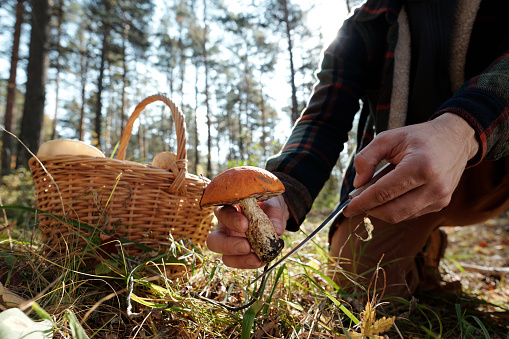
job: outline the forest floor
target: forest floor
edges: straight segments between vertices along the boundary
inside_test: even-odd
[[[509,338],[509,213],[494,219],[491,219],[484,223],[468,226],[442,228],[447,234],[448,244],[445,255],[440,264],[440,272],[443,280],[439,290],[435,290],[430,293],[417,293],[414,300],[418,303],[432,315],[424,315],[425,319],[421,319],[421,325],[426,324],[432,328],[426,337],[469,338]],[[498,328],[492,332],[488,330],[480,337],[481,330],[474,335],[475,329],[468,333],[468,327],[473,323],[484,323],[487,327]],[[311,229],[318,225],[323,216],[315,215],[308,220],[307,228]],[[410,327],[419,324],[419,315],[410,318],[413,323]],[[391,332],[389,338],[401,337],[401,331]],[[437,334],[437,327],[443,327],[444,334]],[[470,325],[462,328],[461,320]],[[324,231],[320,237],[326,237],[328,232]],[[461,319],[461,316],[467,314],[467,318]],[[414,331],[409,330],[406,335]],[[394,314],[392,309],[389,313]],[[433,317],[439,318],[434,321]],[[484,329],[481,324],[479,328]]]
[[[440,267],[444,287],[457,285],[463,289],[488,301],[496,303],[504,302],[509,308],[509,213],[496,219],[491,219],[484,223],[469,226],[443,227],[447,235],[448,244],[444,258],[441,262]],[[326,217],[317,215],[309,219],[305,228],[312,229],[318,225],[321,219]],[[324,230],[320,236],[325,240],[328,232]]]
[[[451,283],[460,283],[463,289],[470,294],[475,295],[492,304],[502,304],[509,308],[509,220],[507,216],[496,219],[492,219],[484,223],[472,226],[454,227],[443,228],[448,235],[449,244],[447,249],[445,258],[441,264],[444,281]],[[509,323],[509,316],[506,321]]]
[[[249,309],[235,312],[222,309],[218,304],[226,301],[233,306],[242,305],[246,299],[245,288],[256,273],[252,271],[234,270],[223,266],[218,255],[205,249],[201,268],[196,270],[189,281],[147,280],[142,277],[135,281],[133,294],[129,297],[133,287],[126,286],[124,273],[133,270],[130,266],[123,266],[123,260],[105,260],[99,256],[95,257],[113,270],[87,272],[78,257],[69,256],[71,265],[49,260],[37,254],[26,233],[22,238],[27,242],[17,241],[15,249],[11,249],[5,239],[0,254],[0,281],[13,292],[27,299],[40,294],[39,304],[48,312],[56,327],[55,338],[72,338],[72,324],[65,316],[71,309],[89,336],[95,338],[301,338],[344,338],[343,331],[353,325],[345,311],[345,307],[362,320],[362,312],[370,295],[365,292],[361,295],[338,295],[327,280],[323,263],[326,258],[327,231],[323,230],[317,237],[286,262],[286,269],[276,269],[269,280],[264,296]],[[382,333],[390,338],[509,338],[509,218],[504,216],[475,226],[444,228],[448,235],[449,246],[439,268],[444,280],[441,290],[430,293],[419,293],[411,301],[391,299],[376,304],[376,319],[396,317],[395,325]],[[287,233],[285,251],[290,250],[306,236],[301,232]],[[303,228],[306,232],[313,229],[324,219],[325,214],[310,215]],[[129,315],[130,300],[134,310],[140,312],[138,316]],[[208,301],[197,295],[207,295]],[[353,326],[354,332],[360,328]]]

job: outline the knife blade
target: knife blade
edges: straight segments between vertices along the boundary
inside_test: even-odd
[[[364,185],[354,190],[349,194],[349,198],[344,202],[334,209],[334,211],[312,232],[304,239],[291,250],[270,267],[264,270],[264,272],[248,284],[250,285],[261,279],[269,273],[276,267],[282,263],[295,253],[314,237],[324,228],[340,213],[345,209],[352,200],[366,190],[370,186],[376,182],[382,177],[394,169],[395,165],[387,163],[378,170],[368,182]]]

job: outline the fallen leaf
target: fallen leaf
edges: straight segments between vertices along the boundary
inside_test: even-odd
[[[0,308],[4,310],[8,308],[17,307],[21,304],[25,302],[25,300],[19,296],[3,286],[4,285],[0,283]]]
[[[359,240],[366,242],[372,239],[372,233],[374,229],[374,227],[369,217],[364,217],[363,221],[367,234],[366,238],[363,238],[355,233],[355,234]]]
[[[378,334],[382,333],[389,330],[393,325],[396,317],[389,318],[383,317],[380,319],[376,320],[376,314],[375,310],[370,302],[367,302],[365,308],[361,313],[360,332],[353,331],[348,331],[348,336],[344,335],[339,336],[340,339],[349,337],[353,339],[359,338],[365,338],[367,337],[379,339],[380,338],[386,338],[386,336],[379,336]]]

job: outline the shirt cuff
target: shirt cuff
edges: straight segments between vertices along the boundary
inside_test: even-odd
[[[310,194],[306,188],[302,183],[285,173],[279,172],[273,172],[273,174],[279,178],[285,187],[285,191],[283,194],[283,198],[284,198],[291,216],[287,222],[286,230],[294,232],[299,230],[300,226],[304,220],[312,205],[312,199]]]

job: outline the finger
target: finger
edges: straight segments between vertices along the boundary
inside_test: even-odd
[[[240,233],[245,233],[248,228],[248,222],[245,216],[241,213],[233,206],[226,205],[224,206],[219,206],[214,209],[214,212],[218,220],[218,223],[224,225],[230,229]]]
[[[427,203],[423,207],[422,205],[418,206],[416,202],[411,200],[411,196],[404,196],[390,202],[367,211],[365,212],[370,216],[384,221],[391,224],[395,224],[418,216],[420,211],[428,206]]]
[[[358,153],[354,159],[355,171],[356,173],[354,178],[353,185],[357,188],[367,183],[373,175],[375,173],[378,163],[374,163],[372,158],[367,158],[363,152]]]
[[[217,228],[208,235],[206,242],[208,249],[215,253],[219,253],[229,255],[245,255],[251,253],[251,247],[249,243],[245,237],[237,236],[233,236],[223,228],[219,227]]]
[[[450,200],[448,197],[438,198],[434,195],[428,192],[432,192],[426,185],[414,190],[413,190],[390,202],[368,211],[367,213],[375,218],[380,219],[393,224],[401,222],[405,220],[412,219],[431,212],[436,212],[447,206]]]
[[[251,254],[239,256],[235,255],[232,256],[228,255],[223,255],[222,260],[225,265],[229,267],[241,269],[254,269],[263,267],[266,263],[261,262],[257,256],[253,253],[249,253]]]
[[[404,161],[397,165],[394,170],[382,177],[374,184],[369,187],[357,197],[353,199],[344,212],[345,216],[349,217],[370,211],[391,201],[401,196],[426,184],[427,182],[425,177],[417,172],[415,167]]]
[[[398,133],[396,136],[390,137],[392,133],[386,132],[381,133],[359,153],[355,156],[354,161],[356,175],[353,183],[355,187],[360,187],[369,181],[372,177],[381,161],[385,159],[389,160],[397,148],[399,138],[395,138],[400,135]]]

